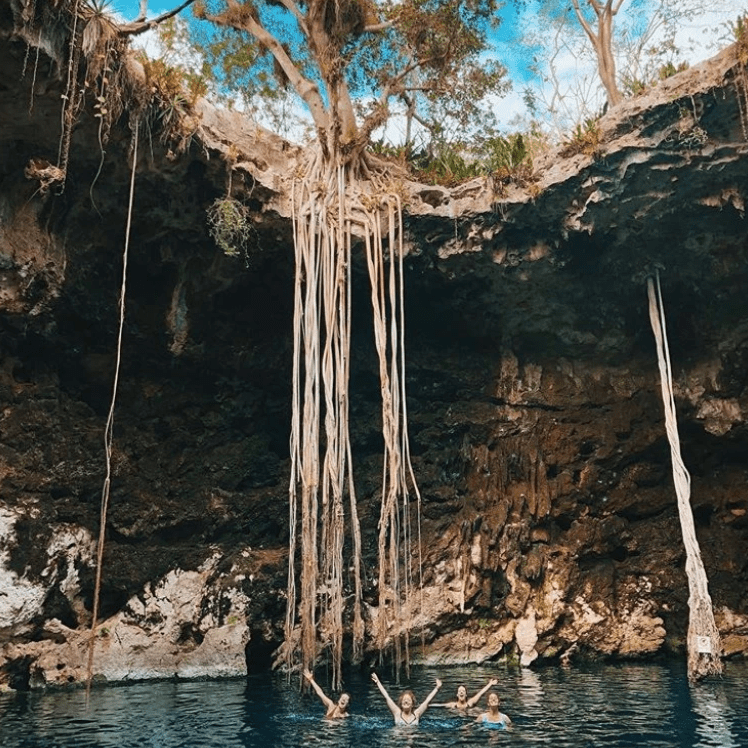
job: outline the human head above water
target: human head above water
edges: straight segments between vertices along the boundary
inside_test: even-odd
[[[458,701],[463,701],[467,699],[467,690],[464,685],[460,685],[457,689],[456,695]]]
[[[489,707],[499,707],[500,701],[498,694],[494,692],[490,692],[487,697],[487,703]]]
[[[344,711],[346,710],[350,703],[350,695],[344,692],[340,696],[337,703],[340,709]]]
[[[402,692],[399,697],[398,702],[400,709],[407,712],[411,710],[415,707],[415,694],[409,689]]]

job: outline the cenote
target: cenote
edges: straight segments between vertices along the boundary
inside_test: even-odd
[[[0,741],[5,748],[122,748],[146,746],[157,748],[218,748],[319,746],[396,746],[440,748],[457,745],[546,745],[562,748],[645,745],[660,748],[680,748],[702,746],[740,747],[748,745],[748,662],[728,663],[724,675],[689,687],[685,667],[679,663],[596,665],[569,668],[547,667],[536,670],[513,668],[457,667],[442,669],[414,668],[402,687],[411,687],[420,701],[433,686],[436,675],[445,683],[437,699],[450,700],[461,683],[473,694],[492,676],[500,679],[501,709],[513,719],[513,727],[508,731],[490,730],[444,708],[430,707],[416,728],[393,727],[388,709],[366,672],[346,673],[346,687],[352,697],[351,718],[339,724],[324,721],[322,704],[311,694],[300,694],[296,682],[289,685],[284,676],[274,673],[227,680],[149,682],[93,688],[87,704],[84,690],[0,694]],[[393,696],[401,690],[383,668],[379,674]]]

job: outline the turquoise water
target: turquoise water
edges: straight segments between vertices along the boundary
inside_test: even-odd
[[[436,701],[452,699],[460,682],[473,694],[492,676],[500,679],[501,709],[515,721],[510,731],[491,730],[441,708],[430,708],[416,728],[394,727],[385,703],[366,673],[349,673],[346,686],[352,696],[351,717],[343,723],[328,723],[321,718],[325,709],[315,696],[299,694],[297,683],[289,685],[280,674],[255,675],[239,680],[143,683],[93,689],[87,706],[84,691],[0,694],[0,747],[9,748],[245,748],[341,747],[446,748],[453,746],[552,746],[556,748],[603,746],[700,747],[748,748],[748,663],[728,663],[724,677],[689,688],[682,665],[635,664],[529,670],[486,668],[415,669],[406,685],[414,690],[419,701],[431,690],[437,674],[445,683]],[[394,698],[400,691],[384,669],[378,673]],[[324,685],[324,671],[317,672],[317,681]]]

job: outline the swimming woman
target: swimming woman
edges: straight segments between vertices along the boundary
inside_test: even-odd
[[[476,694],[469,698],[467,696],[467,691],[465,685],[460,685],[457,690],[456,696],[456,700],[444,703],[434,704],[435,707],[444,707],[456,709],[464,712],[476,705],[482,696],[493,686],[498,685],[498,679],[492,677],[484,687],[479,690]]]
[[[323,703],[327,710],[325,716],[326,719],[341,719],[348,716],[348,708],[350,701],[350,696],[343,692],[336,703],[325,694],[321,687],[317,684],[311,671],[305,669],[303,674]]]
[[[487,698],[487,703],[488,709],[477,717],[476,722],[481,723],[487,726],[501,729],[505,729],[511,725],[511,719],[505,714],[499,711],[499,707],[500,701],[499,696],[494,692],[490,692]]]
[[[376,673],[372,673],[371,677],[384,697],[389,708],[393,716],[395,725],[418,725],[420,717],[424,714],[432,700],[442,685],[442,681],[437,678],[435,687],[422,703],[415,709],[415,696],[411,690],[404,691],[400,696],[397,704],[393,701],[380,681]]]

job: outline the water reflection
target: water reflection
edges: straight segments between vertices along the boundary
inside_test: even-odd
[[[420,695],[430,691],[435,674],[443,678],[447,696],[462,682],[472,694],[491,677],[499,677],[502,708],[515,721],[511,731],[492,730],[445,709],[430,708],[417,728],[396,727],[381,697],[373,690],[367,673],[349,674],[345,686],[352,696],[352,717],[341,723],[324,721],[319,700],[275,674],[231,681],[165,682],[93,689],[87,705],[83,691],[0,695],[0,744],[4,748],[293,748],[304,746],[323,748],[440,748],[483,746],[577,748],[604,746],[623,748],[636,744],[656,748],[735,748],[748,745],[748,664],[730,665],[724,680],[688,688],[685,666],[637,665],[538,669],[456,668],[440,671],[416,669],[407,685]]]
[[[542,706],[543,700],[543,690],[540,678],[537,674],[528,668],[521,668],[518,686],[518,695],[521,700],[525,710],[534,709]]]
[[[691,698],[693,709],[697,716],[696,733],[698,740],[695,748],[705,748],[715,746],[723,748],[739,748],[739,744],[734,737],[731,727],[732,716],[731,709],[722,684],[704,683],[691,688]]]

